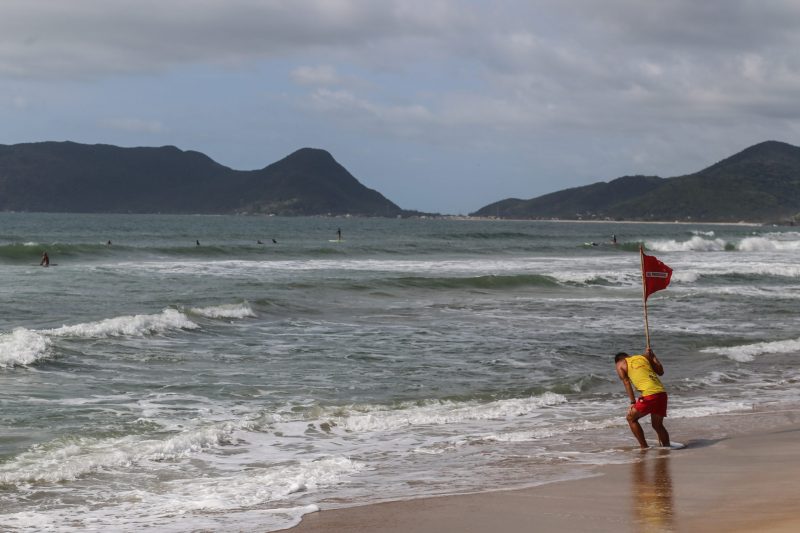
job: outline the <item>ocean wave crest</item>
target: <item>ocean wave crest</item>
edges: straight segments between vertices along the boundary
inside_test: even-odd
[[[192,314],[215,319],[238,319],[255,317],[256,315],[249,303],[245,302],[236,304],[228,304],[199,308],[195,307],[187,310]]]
[[[5,367],[10,367],[20,365],[28,365],[48,356],[50,342],[48,338],[34,331],[23,328],[16,328],[11,333],[5,334],[0,334],[0,366]]]
[[[557,272],[553,272],[553,276],[559,283],[563,283],[576,285],[609,286],[620,286],[641,284],[640,279],[637,279],[638,273],[634,271],[613,270],[597,271],[574,271],[567,268]]]
[[[686,241],[668,240],[647,241],[646,246],[647,250],[661,252],[671,252],[694,251],[702,252],[715,251],[724,251],[728,248],[726,241],[718,238],[714,239],[706,239],[700,236],[696,235]]]
[[[795,251],[800,250],[800,240],[792,240],[776,239],[764,237],[748,237],[743,239],[737,246],[738,250],[747,252],[782,251]]]
[[[800,339],[755,343],[730,347],[711,347],[700,350],[704,353],[713,353],[726,356],[735,361],[742,362],[748,362],[753,361],[755,357],[764,354],[770,353],[774,354],[800,352]]]
[[[162,333],[167,331],[183,329],[187,330],[198,329],[200,326],[193,322],[184,314],[174,309],[166,309],[160,313],[147,315],[133,315],[123,316],[91,322],[41,331],[45,334],[60,337],[101,338],[119,336],[143,336],[149,334]]]

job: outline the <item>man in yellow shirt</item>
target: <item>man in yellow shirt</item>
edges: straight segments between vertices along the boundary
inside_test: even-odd
[[[670,446],[669,434],[663,424],[663,420],[666,416],[668,396],[664,387],[659,378],[664,372],[663,366],[652,350],[648,348],[644,355],[634,355],[630,356],[624,352],[619,352],[615,357],[616,370],[619,377],[623,382],[631,404],[626,418],[631,430],[642,448],[648,448],[643,430],[638,420],[649,414],[651,418],[651,424],[657,435],[661,446]],[[641,392],[642,396],[638,400],[635,398],[634,387]]]

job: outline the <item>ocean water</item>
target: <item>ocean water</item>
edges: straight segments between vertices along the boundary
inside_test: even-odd
[[[633,440],[622,417],[628,402],[611,362],[616,351],[640,351],[644,344],[638,243],[675,269],[671,286],[649,298],[651,339],[666,368],[665,383],[671,393],[669,419],[696,419],[794,401],[800,376],[798,312],[800,301],[800,233],[791,228],[723,225],[120,215],[0,214],[0,528],[4,531],[276,530],[294,525],[302,515],[322,507],[526,486],[585,475],[593,465],[632,461]],[[54,266],[37,266],[45,249]]]

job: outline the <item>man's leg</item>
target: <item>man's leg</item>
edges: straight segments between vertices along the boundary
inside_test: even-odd
[[[645,416],[645,414],[638,412],[632,404],[625,420],[627,420],[631,430],[639,443],[641,448],[649,448],[645,438],[643,430],[638,421],[641,417]]]
[[[670,439],[669,434],[663,424],[663,417],[654,413],[651,416],[651,424],[658,436],[660,446],[670,447]]]

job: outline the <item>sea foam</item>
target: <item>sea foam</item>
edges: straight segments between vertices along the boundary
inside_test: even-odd
[[[525,442],[534,441],[555,436],[562,436],[569,433],[589,431],[593,431],[622,425],[623,421],[621,416],[607,419],[595,421],[584,420],[569,424],[563,425],[555,425],[550,427],[485,435],[480,437],[481,440],[499,442]]]
[[[174,309],[166,309],[159,314],[122,316],[99,321],[79,324],[41,331],[48,335],[63,337],[92,338],[101,338],[119,336],[143,336],[149,334],[161,333],[172,330],[190,329],[198,329],[200,326],[193,322],[184,314]]]
[[[566,397],[549,391],[540,396],[518,399],[499,400],[485,404],[443,401],[438,401],[420,406],[410,404],[399,409],[367,408],[361,413],[355,411],[342,415],[329,413],[329,419],[333,424],[347,431],[363,432],[395,430],[400,427],[431,425],[445,425],[471,421],[477,421],[495,419],[504,419],[528,414],[544,407],[565,403]]]
[[[328,486],[342,482],[346,477],[362,470],[365,464],[342,456],[325,456],[319,458],[272,465],[260,468],[248,468],[227,476],[189,480],[182,479],[175,483],[170,495],[171,500],[164,512],[183,512],[201,509],[219,511],[245,508],[283,500],[294,494],[315,490],[322,486]]]
[[[40,510],[36,513],[22,512],[4,516],[4,523],[32,530],[50,530],[52,524],[59,524],[58,531],[108,530],[113,531],[140,531],[143,523],[160,531],[201,531],[236,530],[273,531],[295,526],[305,514],[319,511],[317,504],[291,505],[296,496],[321,488],[345,482],[349,476],[364,469],[364,464],[342,456],[323,456],[314,459],[257,467],[243,468],[232,475],[187,478],[177,477],[162,484],[160,490],[134,488],[128,489],[121,483],[116,487],[114,497],[107,498],[104,506],[87,508],[75,503],[66,509],[55,506]]]
[[[83,437],[66,438],[61,442],[52,442],[45,446],[36,447],[15,457],[13,460],[0,465],[0,484],[13,484],[31,482],[49,482],[53,483],[76,479],[83,475],[103,469],[125,467],[144,461],[161,461],[184,457],[210,447],[229,442],[233,427],[226,425],[220,425],[184,432],[162,439],[146,439],[136,436],[102,439]]]
[[[800,250],[800,240],[792,240],[776,239],[764,237],[749,237],[744,239],[737,245],[737,249],[741,251],[752,252],[774,251],[778,252],[787,251],[795,251]]]
[[[236,319],[256,317],[256,315],[248,302],[236,304],[229,304],[199,308],[195,307],[189,309],[190,313],[208,318],[219,319]]]
[[[23,328],[17,328],[8,334],[0,334],[0,366],[7,367],[18,365],[27,365],[47,357],[50,341],[44,336],[34,331]]]
[[[727,242],[722,239],[705,239],[696,235],[686,241],[664,240],[648,241],[646,244],[647,249],[652,251],[665,252],[698,251],[702,252],[713,251],[725,251]]]

